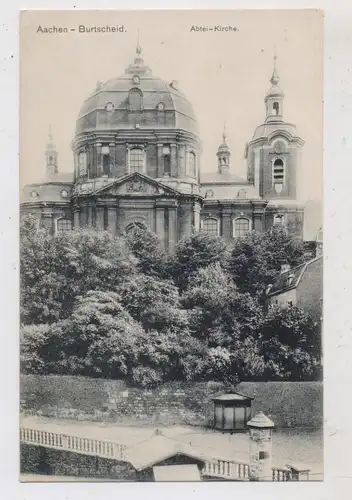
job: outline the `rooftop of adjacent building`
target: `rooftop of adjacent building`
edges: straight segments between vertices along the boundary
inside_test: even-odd
[[[267,296],[270,297],[283,293],[289,290],[297,288],[305,272],[307,272],[312,265],[320,260],[322,263],[323,256],[322,254],[310,260],[299,265],[292,269],[288,269],[282,272],[273,284],[268,286],[267,292]]]

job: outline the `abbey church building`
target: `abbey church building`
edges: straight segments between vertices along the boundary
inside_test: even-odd
[[[135,59],[122,76],[98,84],[84,102],[77,118],[75,135],[72,141],[74,173],[60,173],[59,158],[51,133],[45,151],[46,172],[44,180],[24,186],[20,214],[30,214],[37,217],[39,227],[45,227],[55,232],[87,227],[109,230],[116,236],[128,231],[136,225],[149,228],[157,234],[167,249],[171,250],[174,244],[194,231],[207,231],[229,239],[239,237],[251,230],[263,231],[274,225],[283,225],[301,239],[303,232],[303,207],[296,202],[297,175],[304,141],[298,136],[295,125],[284,120],[284,95],[279,86],[279,78],[275,63],[269,89],[264,98],[266,112],[262,124],[255,129],[253,136],[246,146],[247,178],[236,176],[236,165],[231,164],[231,152],[227,144],[225,129],[218,149],[214,154],[214,172],[202,173],[201,142],[198,132],[197,120],[191,104],[180,90],[177,81],[167,82],[155,76],[143,60],[141,47],[137,46]]]

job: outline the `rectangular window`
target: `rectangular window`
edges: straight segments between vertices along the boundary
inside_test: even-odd
[[[135,148],[130,150],[129,155],[129,169],[130,173],[137,172],[141,172],[141,174],[144,170],[144,153],[143,149]]]
[[[244,217],[243,218],[239,218],[235,219],[234,224],[234,237],[242,237],[246,235],[249,232],[250,228],[250,220]]]
[[[72,223],[71,219],[66,218],[62,218],[57,220],[57,232],[61,232],[68,231],[72,229]]]
[[[194,153],[193,152],[189,152],[187,156],[186,173],[187,176],[192,177],[196,177],[196,158]]]
[[[203,224],[202,226],[204,231],[211,234],[218,235],[218,220],[214,218],[207,218],[203,220]]]
[[[78,156],[78,164],[79,176],[81,176],[86,175],[87,171],[87,157],[85,152],[81,152]]]

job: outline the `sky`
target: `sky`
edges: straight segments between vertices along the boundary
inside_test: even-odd
[[[303,200],[320,200],[322,196],[322,127],[323,71],[322,14],[319,10],[266,11],[27,11],[22,13],[21,21],[20,106],[20,185],[39,180],[45,173],[44,153],[50,123],[59,155],[59,171],[67,172],[73,171],[73,159],[70,144],[74,136],[75,122],[82,103],[95,88],[97,80],[104,81],[121,75],[134,58],[138,29],[145,63],[152,68],[153,74],[167,81],[178,80],[180,89],[192,103],[198,120],[202,147],[200,167],[203,172],[216,171],[216,153],[226,121],[227,141],[231,150],[231,172],[246,177],[245,144],[252,138],[255,128],[265,120],[264,98],[268,89],[273,66],[273,56],[276,51],[280,86],[284,92],[284,120],[296,124],[298,133],[305,141],[303,152],[299,198]],[[78,25],[93,26],[124,25],[125,33],[77,33]],[[211,26],[216,25],[237,27],[237,31],[218,32],[191,31],[191,26]],[[39,25],[43,27],[69,27],[69,33],[45,34],[38,32]]]

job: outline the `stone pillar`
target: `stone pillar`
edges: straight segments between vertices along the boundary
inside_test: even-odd
[[[161,242],[163,247],[165,248],[165,208],[163,207],[158,207],[157,205],[156,210],[156,226],[155,224],[156,229],[156,233],[159,238]]]
[[[102,144],[100,143],[96,143],[96,172],[98,177],[101,177],[103,172],[102,171]]]
[[[170,145],[170,165],[171,177],[178,177],[178,173],[177,156],[177,147],[174,143]]]
[[[42,216],[42,226],[46,229],[47,229],[52,233],[54,232],[53,219],[53,214],[51,213],[43,213]]]
[[[263,220],[264,210],[254,208],[253,215],[253,230],[260,232],[263,232]]]
[[[109,143],[109,152],[110,160],[109,177],[116,177],[115,157],[115,143]]]
[[[230,240],[233,236],[232,224],[231,217],[231,209],[229,208],[223,208],[221,214],[221,228],[220,235],[224,237],[225,239]]]
[[[74,208],[74,229],[79,229],[80,227],[80,207],[77,205],[75,205]]]
[[[100,230],[104,230],[105,229],[104,224],[104,205],[102,204],[97,204],[96,207],[96,228]]]
[[[249,430],[249,439],[250,443],[249,450],[250,455],[249,457],[250,469],[249,473],[251,481],[272,481],[272,431],[275,426],[273,422],[261,412],[260,412],[247,423]]]
[[[177,213],[177,206],[176,206],[169,207],[168,213],[169,215],[169,228],[168,226],[169,234],[169,252],[172,252],[178,240],[178,234]]]
[[[87,227],[89,227],[89,228],[93,227],[93,210],[92,203],[90,202],[88,202],[87,209]]]
[[[201,208],[200,203],[196,201],[195,203],[194,201],[194,230],[195,232],[199,232],[200,230],[200,214]]]
[[[113,236],[116,236],[117,222],[117,205],[114,203],[112,203],[107,205],[107,226],[108,231],[110,231]]]
[[[179,224],[180,232],[179,236],[181,240],[183,237],[188,236],[192,233],[193,219],[193,201],[189,199],[189,200],[185,199],[182,203],[179,210]]]
[[[163,148],[163,144],[159,143],[157,145],[157,177],[159,177],[159,178],[163,176],[163,157],[162,152]]]

